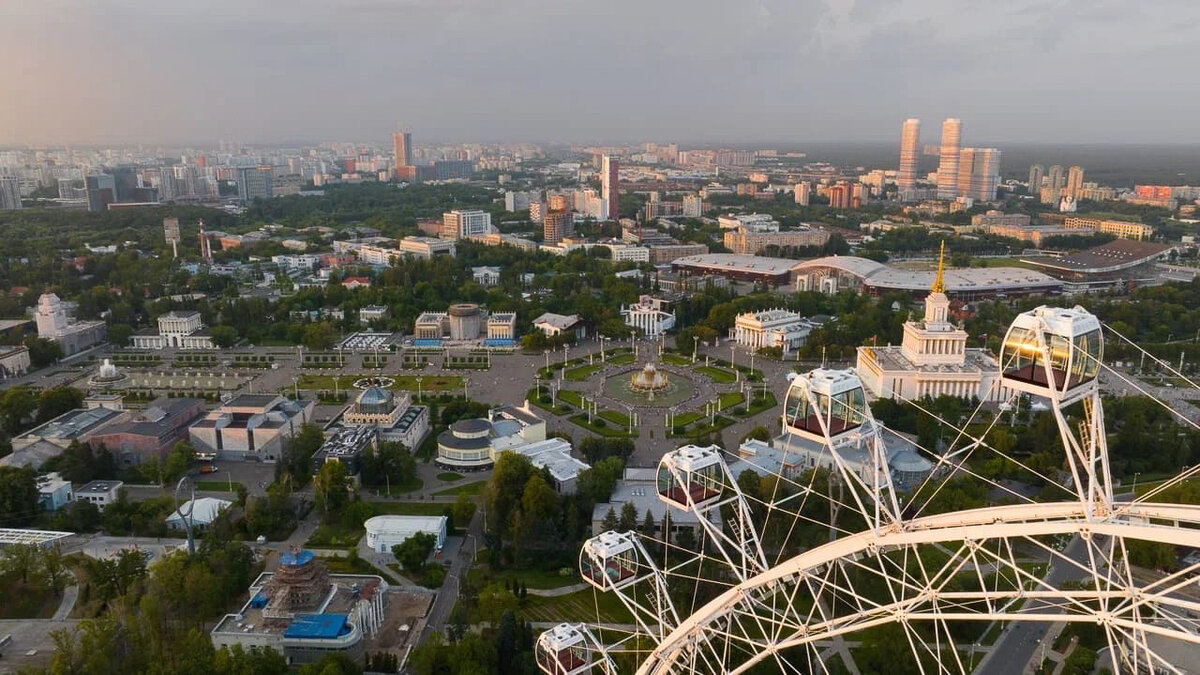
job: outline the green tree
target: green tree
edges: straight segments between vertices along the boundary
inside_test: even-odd
[[[768,428],[762,425],[757,425],[751,429],[741,438],[740,442],[743,443],[749,440],[757,440],[767,442],[771,440],[771,434]]]
[[[619,531],[625,532],[632,531],[636,529],[638,522],[638,515],[636,506],[631,502],[626,502],[622,505],[618,524]]]
[[[186,473],[194,460],[195,452],[191,443],[187,441],[180,441],[175,444],[165,460],[162,470],[163,480],[168,483],[176,481]]]
[[[49,588],[55,595],[59,595],[63,589],[67,581],[72,577],[59,547],[56,545],[40,551],[38,572]]]
[[[602,530],[607,531],[614,531],[618,529],[619,521],[616,513],[611,505],[602,520],[601,525]]]
[[[320,426],[310,423],[304,423],[287,443],[284,450],[282,463],[295,481],[297,485],[303,485],[311,478],[313,468],[311,462],[313,454],[323,445],[325,438]]]
[[[337,512],[344,506],[350,496],[345,465],[339,461],[331,461],[323,464],[314,478],[314,498],[319,503],[326,514]]]
[[[336,332],[332,324],[325,322],[317,322],[309,325],[305,327],[303,335],[303,343],[305,347],[314,350],[327,350],[332,348],[336,340]]]
[[[413,574],[421,574],[424,570],[428,559],[436,543],[436,538],[433,534],[421,532],[409,537],[399,544],[393,545],[391,550],[395,558],[405,570]]]
[[[216,651],[214,658],[214,672],[224,675],[287,675],[289,669],[285,658],[276,650],[269,648],[262,648],[252,651],[247,651],[238,643],[229,648],[223,648]]]
[[[19,467],[0,466],[0,512],[6,525],[22,525],[31,521],[38,513],[39,495],[36,482],[36,474],[31,467]]]
[[[29,544],[16,544],[5,547],[2,551],[2,557],[0,557],[0,569],[7,573],[19,577],[22,583],[28,583],[30,577],[38,572],[39,552],[37,546]]]
[[[29,386],[18,386],[9,389],[0,394],[0,421],[5,431],[14,436],[24,428],[24,421],[34,413],[38,406],[38,402]]]
[[[213,343],[218,347],[224,349],[232,347],[237,343],[238,335],[236,328],[226,325],[219,325],[211,328],[210,332]]]
[[[452,518],[457,527],[464,529],[468,528],[471,519],[474,514],[475,506],[467,495],[463,494],[459,494],[452,508]]]
[[[478,619],[483,622],[495,625],[506,611],[516,611],[518,607],[517,599],[510,589],[499,583],[493,583],[480,591],[478,598]]]
[[[29,351],[31,365],[35,368],[42,368],[55,362],[63,356],[62,349],[57,343],[45,338],[31,336],[25,340],[25,345]]]
[[[340,651],[325,655],[318,661],[305,665],[298,670],[298,675],[361,675],[363,669],[347,654]]]
[[[117,323],[108,325],[107,332],[109,342],[118,347],[125,347],[129,345],[131,337],[134,331],[132,326],[122,323]]]

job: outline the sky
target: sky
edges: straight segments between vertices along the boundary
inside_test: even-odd
[[[0,62],[8,65],[0,79],[0,144],[281,142],[337,140],[383,142],[400,126],[412,130],[416,141],[677,142],[682,143],[896,141],[906,117],[923,118],[922,142],[934,143],[941,118],[964,119],[964,143],[1200,143],[1200,94],[1195,85],[1200,1],[1036,0],[176,0],[2,0],[0,4]]]

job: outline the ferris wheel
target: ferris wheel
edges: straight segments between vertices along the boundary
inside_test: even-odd
[[[1017,315],[1002,343],[998,392],[1007,403],[1026,395],[1045,401],[1058,429],[1066,459],[1060,471],[1039,471],[985,440],[1002,415],[977,432],[981,403],[965,422],[940,420],[958,435],[947,451],[918,448],[935,466],[917,485],[898,487],[888,465],[888,430],[873,417],[861,380],[853,370],[817,370],[791,377],[784,404],[782,456],[771,462],[727,456],[719,447],[686,446],[666,454],[657,466],[657,497],[668,506],[667,517],[655,532],[603,532],[585,542],[580,553],[580,575],[597,591],[614,595],[632,618],[632,623],[561,624],[541,634],[536,644],[537,666],[548,675],[782,672],[787,673],[857,672],[849,646],[861,632],[884,627],[899,632],[920,673],[967,673],[981,664],[971,641],[990,625],[1080,623],[1100,628],[1107,643],[1102,664],[1119,672],[1183,672],[1160,654],[1160,644],[1174,640],[1200,647],[1200,562],[1173,571],[1148,574],[1130,564],[1129,548],[1135,541],[1200,548],[1200,506],[1156,502],[1165,491],[1200,472],[1200,464],[1143,493],[1115,494],[1109,464],[1099,377],[1102,369],[1145,393],[1138,383],[1102,363],[1104,325],[1086,310],[1042,307]],[[968,461],[984,452],[1039,476],[1058,496],[1036,500],[1006,483],[981,476]],[[938,497],[951,478],[972,477],[1003,498],[1000,505],[964,510],[938,509]],[[760,477],[757,491],[746,491],[732,469],[750,465]],[[684,547],[676,530],[686,521],[698,535]],[[1024,662],[1007,664],[999,672],[1020,672]],[[931,416],[925,402],[910,401]]]

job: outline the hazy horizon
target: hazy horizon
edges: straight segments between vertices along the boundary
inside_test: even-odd
[[[348,139],[379,143],[402,124],[422,143],[442,139],[551,143],[622,142],[651,139],[689,144],[779,142],[897,142],[904,118],[922,118],[922,144],[936,143],[942,118],[962,118],[964,145],[1125,143],[1134,144],[1200,143],[1200,97],[1188,92],[1200,5],[1180,0],[1131,7],[1116,0],[1000,3],[948,0],[802,0],[630,2],[446,0],[297,0],[282,6],[255,0],[212,0],[205,4],[153,3],[143,0],[46,1],[0,4],[0,58],[16,66],[0,80],[0,145],[190,145],[226,140],[268,145]]]

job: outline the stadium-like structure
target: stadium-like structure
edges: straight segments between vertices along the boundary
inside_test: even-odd
[[[765,474],[770,493],[746,491],[719,448],[688,446],[665,454],[658,467],[657,492],[670,509],[697,514],[704,535],[690,549],[679,546],[666,522],[655,536],[638,532],[604,532],[586,542],[579,557],[582,578],[600,591],[616,594],[636,624],[562,624],[540,635],[536,648],[537,665],[549,675],[631,672],[642,674],[762,672],[804,673],[847,672],[838,661],[854,633],[884,626],[900,631],[921,673],[970,673],[980,662],[966,635],[994,622],[1089,623],[1101,628],[1108,641],[1102,664],[1118,672],[1182,672],[1182,665],[1159,654],[1161,644],[1200,646],[1200,603],[1187,593],[1197,582],[1200,563],[1186,564],[1176,572],[1143,574],[1128,562],[1133,541],[1200,547],[1200,507],[1156,500],[1200,470],[1198,465],[1141,494],[1116,495],[1110,475],[1100,385],[1104,325],[1083,309],[1039,308],[1018,316],[1008,331],[1000,354],[1003,383],[1013,395],[1043,399],[1056,420],[1065,454],[1063,472],[1048,477],[986,443],[987,432],[970,434],[971,422],[946,421],[960,436],[945,453],[924,449],[938,467],[920,488],[901,495],[892,485],[879,422],[875,421],[854,371],[819,370],[791,378],[782,420],[787,435],[824,444],[827,454],[797,471]],[[972,471],[968,458],[991,452],[1040,476],[1064,495],[1059,501],[1037,501]],[[931,506],[950,477],[968,475],[1011,497],[1012,504],[938,513]],[[1018,672],[1024,663],[1018,650],[993,658],[992,672]],[[824,541],[788,546],[788,536],[806,526]],[[1050,565],[1030,565],[1031,551]]]

